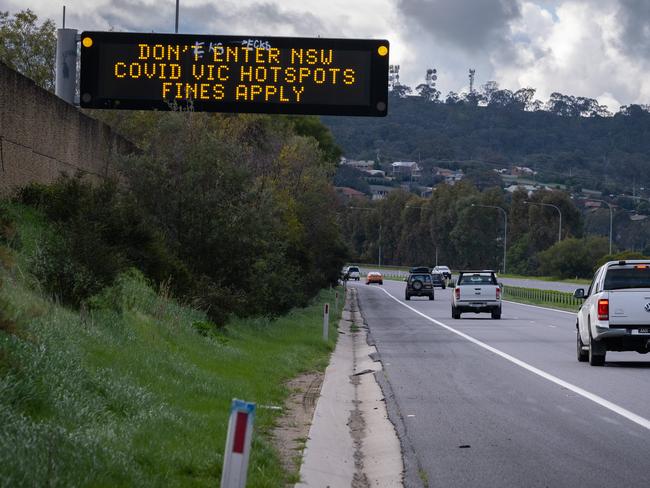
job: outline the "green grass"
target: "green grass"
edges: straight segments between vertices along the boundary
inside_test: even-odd
[[[29,254],[46,228],[37,214],[15,207],[11,211],[18,220],[20,243],[12,268],[0,270],[0,486],[217,486],[221,472],[230,401],[235,397],[263,405],[281,405],[289,394],[283,383],[301,372],[325,368],[336,337],[336,320],[331,320],[330,342],[322,342],[322,303],[334,303],[335,290],[322,292],[312,305],[273,321],[264,318],[234,321],[222,330],[206,327],[208,320],[202,312],[175,302],[152,289],[137,271],[126,274],[81,312],[67,309],[42,296],[26,271]],[[258,408],[248,480],[248,487],[279,487],[296,474],[284,472],[268,437],[278,411]]]

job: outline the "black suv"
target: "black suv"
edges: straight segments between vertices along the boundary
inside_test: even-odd
[[[432,276],[429,272],[410,272],[408,278],[406,278],[405,300],[409,301],[412,296],[424,296],[429,297],[429,300],[434,300],[434,290]]]

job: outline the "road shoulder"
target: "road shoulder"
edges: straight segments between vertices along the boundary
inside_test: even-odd
[[[336,348],[326,371],[320,396],[317,403],[304,454],[300,475],[301,480],[295,487],[334,488],[393,487],[402,486],[403,467],[400,446],[393,424],[389,420],[383,395],[374,374],[381,374],[381,363],[372,359],[377,350],[366,342],[367,329],[364,325],[357,303],[356,290],[350,286],[346,300],[346,306],[339,327],[339,336]]]

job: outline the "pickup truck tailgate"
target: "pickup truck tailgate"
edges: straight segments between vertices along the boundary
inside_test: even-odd
[[[608,292],[609,304],[609,320],[610,326],[625,326],[646,325],[650,327],[650,289],[640,290],[613,290]]]
[[[460,296],[459,301],[493,301],[497,300],[496,292],[497,286],[493,285],[468,285],[470,284],[460,286]]]

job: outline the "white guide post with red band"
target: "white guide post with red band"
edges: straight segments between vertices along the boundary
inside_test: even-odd
[[[246,483],[251,444],[253,425],[256,407],[255,403],[247,402],[233,398],[230,414],[221,481],[221,488],[245,488]]]
[[[327,302],[324,306],[323,317],[323,340],[327,342],[328,341],[329,325],[329,305]]]

